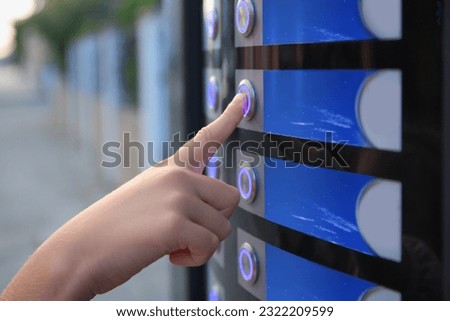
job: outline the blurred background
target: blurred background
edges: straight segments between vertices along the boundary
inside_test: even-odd
[[[16,0],[0,1],[0,290],[4,287],[36,248],[62,224],[91,204],[140,172],[147,166],[149,160],[158,161],[168,156],[168,152],[161,149],[159,143],[171,141],[173,133],[180,133],[183,137],[202,126],[201,41],[201,1],[157,0]],[[166,259],[162,259],[121,287],[97,300],[175,300],[196,299],[196,294],[187,289],[204,287],[203,280],[195,280],[196,271],[172,267]],[[155,142],[154,147],[146,147],[144,166],[140,161],[137,148],[117,150],[128,165],[105,169],[100,162],[112,160],[102,154],[103,143],[113,141],[122,142],[124,133],[129,133],[132,141]],[[199,283],[192,288],[187,281]]]

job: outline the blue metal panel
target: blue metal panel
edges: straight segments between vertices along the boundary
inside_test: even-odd
[[[371,283],[330,269],[291,254],[266,243],[266,262],[267,284],[267,300],[283,300],[287,301],[302,300],[358,300],[363,293],[375,285]]]
[[[283,135],[321,141],[325,141],[327,132],[332,133],[332,142],[347,141],[351,145],[363,147],[369,147],[370,145],[359,125],[357,110],[359,91],[365,79],[374,73],[373,71],[325,70],[301,70],[297,71],[264,71],[264,123],[265,131]]]
[[[376,255],[363,239],[357,226],[356,217],[356,209],[360,195],[366,186],[373,181],[373,177],[321,168],[311,168],[301,164],[296,164],[276,159],[266,159],[264,179],[265,197],[265,218],[271,221],[309,235],[353,249],[371,255]]]
[[[374,37],[365,27],[360,16],[359,4],[359,0],[264,0],[263,7],[263,45],[324,42],[345,41],[349,41],[373,39]]]

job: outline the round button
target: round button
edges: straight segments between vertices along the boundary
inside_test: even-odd
[[[224,300],[223,290],[221,286],[220,285],[216,283],[210,289],[208,295],[208,301],[220,301]]]
[[[249,203],[253,202],[256,196],[257,190],[257,185],[255,172],[251,166],[248,162],[241,162],[237,177],[238,189],[243,200]]]
[[[211,157],[206,167],[206,173],[205,171],[206,176],[216,179],[219,179],[220,175],[220,170],[221,162],[217,156],[212,156],[214,157]]]
[[[245,79],[240,82],[238,89],[238,93],[242,93],[246,95],[246,100],[243,105],[242,110],[242,114],[243,112],[244,119],[249,120],[254,116],[256,109],[256,97],[254,88],[252,84],[248,79]]]
[[[239,0],[236,7],[235,20],[237,30],[244,36],[247,37],[251,34],[254,28],[255,20],[255,8],[252,0]]]
[[[215,76],[211,76],[209,79],[206,90],[206,97],[207,105],[209,109],[215,111],[218,109],[220,96],[219,93],[219,84],[217,79]]]
[[[206,26],[208,38],[213,40],[217,37],[219,28],[219,17],[218,12],[216,8],[214,8],[214,9],[208,12],[206,16]]]
[[[240,274],[245,281],[250,284],[254,284],[258,277],[258,270],[259,268],[256,254],[252,246],[248,243],[243,243],[241,247],[240,247],[238,259],[239,271]]]

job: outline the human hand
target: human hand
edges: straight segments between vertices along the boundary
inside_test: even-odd
[[[84,300],[109,291],[125,282],[144,268],[165,255],[169,255],[172,263],[184,266],[198,266],[207,262],[219,245],[231,232],[230,218],[239,202],[239,194],[236,188],[214,179],[201,175],[208,160],[216,150],[231,134],[242,119],[243,95],[237,95],[221,117],[200,131],[196,137],[180,149],[174,156],[147,170],[93,205],[68,222],[43,244],[28,261],[6,289],[2,298],[10,300]]]

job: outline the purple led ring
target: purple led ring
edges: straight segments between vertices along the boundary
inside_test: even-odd
[[[223,296],[223,292],[222,287],[218,284],[214,284],[211,288],[209,292],[208,299],[208,301],[221,301],[224,299]]]
[[[237,179],[238,183],[238,189],[242,198],[248,203],[252,203],[256,196],[257,187],[256,182],[256,176],[254,171],[251,166],[248,162],[241,162],[239,172],[238,170],[238,175]],[[243,185],[242,179],[245,174],[248,184],[246,191]]]
[[[209,291],[208,300],[209,301],[219,301],[219,294],[214,290],[216,289],[213,289]]]
[[[256,282],[258,274],[258,264],[256,256],[254,251],[252,247],[249,243],[244,243],[240,248],[238,261],[240,274],[245,281],[251,284],[253,284]],[[244,266],[244,256],[248,259],[249,264],[247,272]]]
[[[219,22],[218,13],[216,8],[214,8],[214,9],[207,13],[206,17],[207,29],[208,38],[209,38],[213,40],[218,36]]]
[[[238,185],[241,196],[246,200],[250,199],[251,195],[252,185],[251,180],[251,176],[248,169],[244,167],[239,170]],[[245,191],[242,185],[242,176],[245,175],[247,176],[248,183],[249,181],[247,191]]]
[[[219,179],[220,173],[220,167],[222,164],[221,160],[216,156],[215,155],[211,157],[206,167],[206,175],[211,178],[218,179]]]
[[[241,34],[246,37],[250,35],[252,32],[254,27],[255,17],[255,11],[254,6],[252,0],[239,0],[239,1],[236,7],[235,18],[236,27]],[[245,21],[244,25],[241,25],[241,11],[242,7],[245,11],[245,18],[244,16]]]
[[[252,102],[250,96],[250,92],[247,86],[243,85],[239,88],[238,92],[240,93],[244,93],[247,97],[247,99],[245,103],[243,104],[242,109],[243,116],[247,118],[250,113],[251,109],[251,104]]]
[[[256,100],[255,91],[252,84],[248,79],[243,79],[239,84],[238,89],[238,93],[242,93],[246,95],[247,99],[245,103],[243,104],[242,109],[243,115],[246,120],[250,120],[254,116],[256,108]]]
[[[241,276],[243,277],[245,281],[250,282],[252,278],[254,269],[252,260],[250,252],[246,249],[241,249],[239,257],[239,263]],[[245,270],[243,260],[244,260],[244,256],[248,258],[249,266],[248,272],[246,271]]]
[[[213,111],[217,110],[219,103],[219,85],[216,77],[215,76],[211,76],[208,83],[206,91],[207,91],[206,95],[208,108]]]

